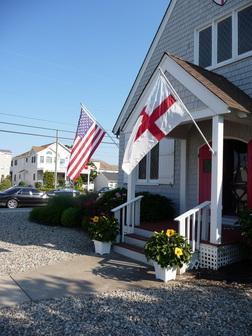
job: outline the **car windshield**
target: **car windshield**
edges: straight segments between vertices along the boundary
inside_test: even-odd
[[[12,188],[9,188],[3,191],[3,193],[8,194],[13,194],[20,190],[20,188],[10,187]]]

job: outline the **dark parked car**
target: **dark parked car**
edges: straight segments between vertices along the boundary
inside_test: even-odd
[[[51,197],[54,196],[70,196],[75,197],[80,195],[80,192],[77,190],[71,189],[67,189],[67,188],[65,189],[60,189],[52,190],[48,192],[47,191],[47,195]]]
[[[0,193],[0,205],[3,206],[13,209],[18,207],[21,206],[39,206],[47,204],[48,198],[48,196],[43,192],[31,187],[13,187],[1,192]]]

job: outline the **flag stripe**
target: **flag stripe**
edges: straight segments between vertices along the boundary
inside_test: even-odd
[[[70,165],[72,165],[79,155],[80,155],[83,148],[83,145],[85,145],[85,142],[89,141],[89,139],[91,139],[93,134],[95,131],[97,127],[98,126],[94,124],[90,129],[89,131],[84,138],[80,138],[81,140],[78,144],[78,145],[75,150],[71,154]]]
[[[102,140],[105,134],[105,132],[95,121],[90,115],[88,111],[82,106],[79,120],[75,138],[72,149],[67,171],[67,175],[70,179],[74,180],[80,176],[81,172],[86,166],[88,162]]]
[[[76,174],[76,176],[80,176],[79,175],[84,167],[85,167],[86,163],[90,160],[93,154],[102,140],[105,135],[105,132],[104,132],[100,135],[99,140],[99,142],[98,140],[96,144],[91,150],[91,151],[86,159],[84,164],[82,164],[82,165],[79,169]]]
[[[90,155],[90,150],[93,146],[93,143],[92,143],[87,147],[85,147],[85,151],[78,162],[76,164],[74,169],[70,174],[71,176],[75,176],[79,170],[82,170],[85,165],[86,164],[88,159]],[[100,142],[96,135],[96,139],[94,139],[94,145],[98,144],[96,145],[98,146]],[[100,129],[99,132],[101,131]]]
[[[91,138],[89,140],[83,147],[81,153],[78,158],[74,163],[70,169],[68,175],[71,179],[75,179],[79,176],[78,173],[80,174],[80,172],[83,168],[87,162],[87,161],[90,157],[90,152],[95,146],[95,150],[100,143],[105,133],[102,129],[98,128],[100,129],[96,130],[95,135]]]
[[[76,168],[76,166],[78,166],[84,156],[85,154],[86,156],[86,152],[91,145],[92,147],[92,143],[95,138],[96,140],[97,134],[100,130],[99,128],[98,130],[96,125],[92,133],[92,136],[88,137],[88,139],[84,138],[82,144],[82,146],[78,155],[79,156],[75,156],[75,158],[69,170],[69,174],[71,174],[72,170],[75,170]]]

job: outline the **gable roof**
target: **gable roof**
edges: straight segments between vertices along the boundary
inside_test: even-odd
[[[229,106],[230,109],[234,109],[243,112],[247,113],[252,112],[252,98],[239,88],[223,76],[211,71],[205,69],[182,59],[173,55],[166,53],[172,59],[186,71],[192,76],[196,79],[225,103]]]
[[[159,66],[166,57],[170,59],[177,64],[179,68],[184,71],[192,77],[218,98],[226,105],[228,109],[248,113],[252,113],[252,98],[239,88],[223,76],[211,71],[205,69],[192,63],[169,53],[165,52],[162,57],[159,63],[153,72],[138,98],[135,104],[127,116],[125,121],[119,125],[123,127],[134,110],[139,101],[140,100],[145,89],[148,85],[153,75],[157,70]],[[121,123],[124,116],[124,114],[128,111],[124,110],[121,116]],[[119,132],[119,127],[116,131]]]

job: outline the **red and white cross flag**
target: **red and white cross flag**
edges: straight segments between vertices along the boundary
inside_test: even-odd
[[[91,116],[82,106],[75,139],[73,145],[71,152],[69,164],[68,163],[67,175],[71,180],[75,180],[80,176],[81,172],[86,166],[90,160],[93,154],[101,142],[103,138],[106,133]]]
[[[129,175],[132,171],[146,154],[163,138],[174,128],[184,120],[187,113],[187,111],[181,102],[175,91],[171,85],[161,72],[160,72],[146,103],[142,109],[134,127],[126,147],[122,165],[122,169]]]

